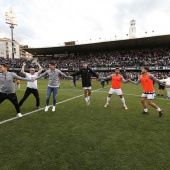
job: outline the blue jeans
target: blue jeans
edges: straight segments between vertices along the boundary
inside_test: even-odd
[[[56,104],[57,97],[55,96],[57,96],[58,88],[59,87],[49,87],[47,88],[46,101],[46,106],[49,106],[49,102],[51,93],[53,92],[53,106],[57,105]]]

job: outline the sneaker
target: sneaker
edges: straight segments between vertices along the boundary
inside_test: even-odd
[[[159,96],[160,96],[160,94],[156,95]]]
[[[163,114],[162,110],[160,111],[159,112],[159,116],[160,118]]]
[[[57,107],[53,106],[52,109],[53,112],[55,112],[55,108]]]
[[[45,112],[47,112],[49,108],[49,106],[46,106],[45,108]]]
[[[19,114],[18,112],[17,117],[22,117],[23,116],[20,112]]]
[[[128,110],[126,109],[128,109],[126,105],[125,104],[124,109]]]
[[[104,106],[104,107],[108,107],[109,105],[107,102]]]
[[[162,93],[161,96],[164,96]]]
[[[140,114],[147,114],[149,113],[144,111]]]
[[[38,106],[37,105],[37,109],[40,109],[42,107]]]

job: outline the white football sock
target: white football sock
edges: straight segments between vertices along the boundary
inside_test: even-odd
[[[88,98],[86,96],[85,101],[88,102]]]
[[[124,106],[127,105],[125,103],[125,99],[123,98],[121,98],[121,100]]]
[[[107,97],[107,103],[108,105],[110,101],[110,97]]]
[[[158,107],[156,110],[159,112],[162,110]]]

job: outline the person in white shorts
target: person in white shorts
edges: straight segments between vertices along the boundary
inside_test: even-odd
[[[70,75],[74,77],[80,75],[81,75],[82,81],[82,85],[84,90],[84,94],[85,100],[87,104],[87,107],[90,103],[91,89],[91,75],[92,75],[98,78],[98,75],[90,68],[89,68],[87,63],[85,61],[83,64],[83,68],[82,68],[78,71]]]
[[[154,94],[155,89],[154,91],[153,81],[157,82],[157,83],[161,84],[167,88],[169,88],[170,86],[166,85],[156,78],[151,74],[149,72],[149,67],[143,67],[141,71],[141,75],[137,81],[133,81],[130,79],[128,80],[132,83],[137,85],[141,82],[143,88],[143,92],[141,96],[141,102],[144,110],[143,110],[142,114],[148,114],[148,110],[146,102],[147,101],[149,105],[156,109],[158,111],[159,115],[159,117],[162,117],[163,113],[162,109],[159,107],[154,103],[153,104]]]
[[[104,107],[108,107],[109,105],[110,99],[113,93],[114,94],[115,94],[119,96],[123,104],[124,108],[124,109],[128,109],[126,105],[125,100],[123,96],[122,89],[121,91],[121,86],[122,80],[125,84],[126,82],[127,84],[128,80],[125,80],[123,76],[119,74],[120,72],[119,68],[116,68],[115,70],[115,74],[111,74],[110,76],[106,77],[102,77],[102,79],[109,80],[110,78],[111,82],[111,87],[107,97],[106,105],[105,103]]]

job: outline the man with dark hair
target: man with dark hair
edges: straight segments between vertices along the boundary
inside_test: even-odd
[[[114,94],[115,94],[119,96],[121,100],[124,107],[124,109],[128,109],[126,105],[125,100],[123,96],[122,90],[121,89],[121,85],[122,81],[125,83],[129,82],[128,81],[124,79],[125,78],[121,75],[120,74],[120,69],[118,68],[115,69],[115,74],[110,74],[112,75],[105,77],[100,78],[106,80],[111,80],[111,85],[110,90],[108,94],[106,104],[105,103],[104,107],[108,107],[109,105],[110,99],[113,93]]]
[[[143,67],[141,71],[141,75],[142,74],[136,82],[135,82],[130,79],[128,80],[132,83],[138,85],[141,81],[143,88],[143,92],[141,96],[141,102],[144,109],[145,110],[141,113],[144,114],[148,114],[148,110],[146,104],[146,100],[147,100],[149,105],[156,109],[159,113],[159,117],[161,117],[163,114],[162,110],[154,103],[152,101],[154,98],[154,88],[153,81],[158,82],[160,84],[161,84],[166,87],[169,88],[170,86],[164,84],[156,78],[151,74],[149,72],[149,68],[147,67]]]
[[[87,63],[85,61],[83,64],[83,68],[82,68],[78,71],[70,75],[74,77],[75,76],[81,75],[82,81],[82,85],[84,90],[84,94],[85,100],[88,106],[90,104],[91,88],[91,75],[92,75],[98,78],[99,76],[90,68],[89,68]]]
[[[17,112],[17,116],[20,117],[22,117],[22,114],[20,112],[20,108],[19,106],[17,97],[15,91],[15,79],[17,79],[27,81],[31,81],[31,79],[23,78],[19,76],[12,72],[8,72],[7,69],[7,65],[2,63],[1,65],[0,63],[0,87],[1,85],[0,94],[0,103],[1,103],[5,100],[7,99],[11,101],[10,102],[14,105]]]
[[[47,90],[46,99],[46,104],[45,111],[48,111],[49,107],[49,102],[51,93],[53,92],[53,105],[52,110],[54,113],[56,106],[57,94],[60,83],[59,80],[59,75],[61,75],[67,78],[71,78],[68,76],[67,76],[58,69],[55,68],[55,64],[54,62],[50,62],[49,65],[49,69],[35,79],[38,79],[44,76],[48,75],[49,77],[49,81]]]

